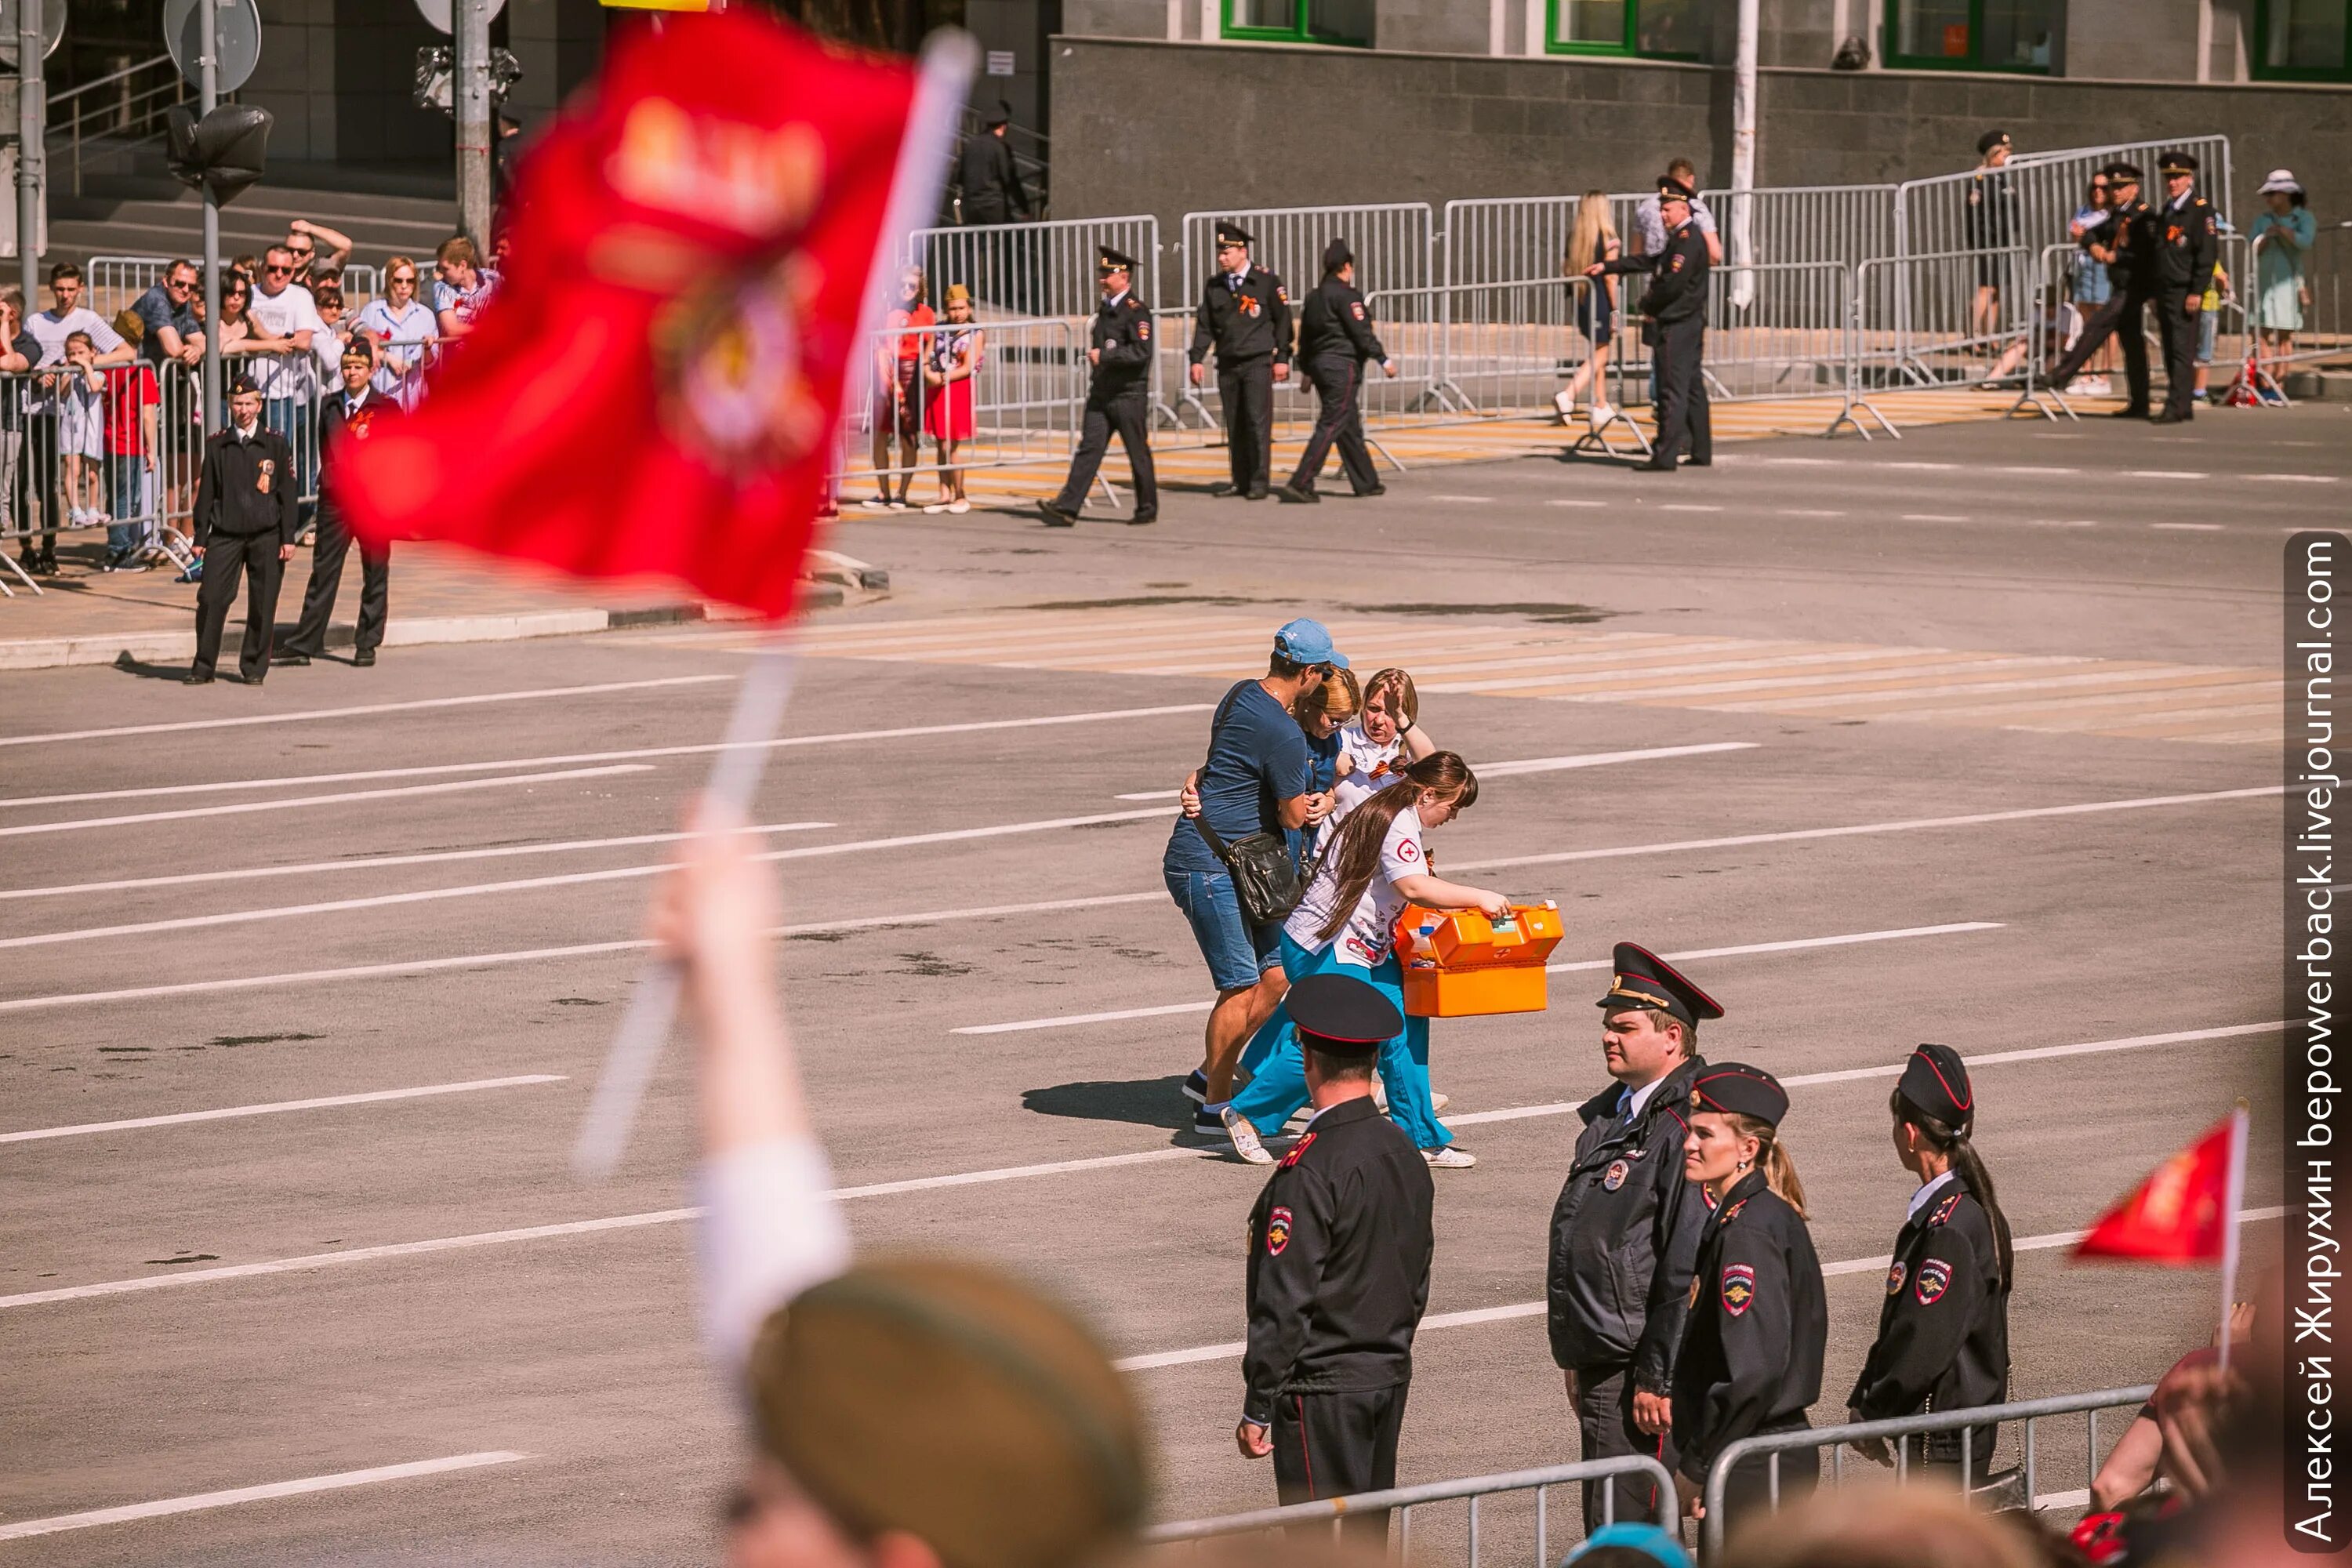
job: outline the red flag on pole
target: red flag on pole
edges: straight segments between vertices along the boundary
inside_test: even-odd
[[[2075,1258],[2115,1258],[2168,1264],[2188,1264],[2225,1261],[2231,1252],[2242,1162],[2243,1112],[2233,1112],[2187,1149],[2166,1161],[2086,1233],[2073,1251]]]
[[[833,47],[746,7],[675,19],[618,45],[599,83],[546,132],[519,171],[507,274],[472,333],[454,345],[418,412],[343,455],[337,488],[362,540],[436,539],[595,579],[650,575],[679,579],[708,597],[781,618],[791,612],[848,376],[891,238],[929,210],[966,63],[953,49],[935,51],[924,65]]]

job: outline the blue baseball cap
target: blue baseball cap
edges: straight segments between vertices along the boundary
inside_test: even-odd
[[[1622,1522],[1608,1524],[1594,1532],[1563,1561],[1562,1568],[1601,1547],[1622,1547],[1643,1552],[1655,1560],[1664,1568],[1689,1568],[1690,1559],[1678,1539],[1662,1528],[1652,1523]]]
[[[1320,622],[1307,618],[1299,618],[1286,624],[1276,633],[1274,652],[1292,663],[1306,665],[1328,664],[1339,669],[1349,668],[1349,660],[1336,649],[1329,633]]]

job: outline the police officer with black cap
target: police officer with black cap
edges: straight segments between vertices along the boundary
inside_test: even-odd
[[[1232,222],[1224,222],[1217,229],[1217,272],[1206,279],[1189,353],[1191,384],[1197,388],[1204,383],[1203,361],[1213,345],[1217,353],[1217,382],[1227,437],[1231,482],[1213,487],[1212,493],[1262,500],[1269,494],[1274,383],[1287,381],[1292,356],[1292,317],[1286,288],[1275,274],[1252,263],[1247,250],[1254,237]]]
[[[1601,1000],[1603,1067],[1615,1082],[1578,1110],[1584,1125],[1551,1218],[1548,1285],[1549,1344],[1578,1415],[1583,1459],[1649,1454],[1673,1470],[1675,1460],[1669,1395],[1688,1310],[1690,1281],[1708,1215],[1705,1193],[1684,1174],[1682,1152],[1691,1081],[1706,1065],[1696,1050],[1698,1022],[1724,1016],[1723,1007],[1658,956],[1632,942],[1618,942],[1610,989]],[[1636,1475],[1583,1483],[1587,1533],[1605,1522],[1655,1517],[1654,1484]]]
[[[1960,1056],[1948,1045],[1922,1044],[1907,1061],[1890,1104],[1895,1156],[1921,1181],[1893,1248],[1877,1336],[1848,1401],[1853,1420],[1875,1420],[1998,1405],[2007,1397],[2009,1363],[2007,1312],[2013,1280],[2011,1237],[1983,1162],[1972,1146],[1973,1089]],[[1947,1469],[1957,1478],[1965,1458],[1968,1486],[1979,1484],[1990,1468],[1998,1427],[1989,1423],[1963,1434],[1939,1433],[1905,1439],[1911,1466]],[[1883,1441],[1855,1446],[1878,1462],[1891,1462]]]
[[[1653,279],[1637,306],[1643,321],[1643,339],[1657,363],[1656,440],[1649,461],[1636,467],[1644,471],[1673,471],[1686,447],[1694,467],[1711,464],[1711,417],[1702,363],[1710,259],[1706,236],[1691,217],[1692,185],[1671,174],[1658,180],[1659,213],[1667,236],[1662,250],[1595,262],[1586,268],[1588,276],[1649,272]]]
[[[1300,1139],[1271,1174],[1250,1216],[1244,1405],[1235,1440],[1245,1458],[1273,1458],[1280,1501],[1289,1503],[1391,1488],[1411,1373],[1411,1345],[1426,1303],[1433,1244],[1433,1184],[1425,1160],[1373,1100],[1371,1078],[1380,1045],[1403,1029],[1402,1015],[1380,991],[1360,978],[1335,973],[1301,977],[1285,1001],[1298,1033],[1314,1113]],[[1347,1528],[1378,1541],[1385,1538],[1386,1512],[1349,1515]]]
[[[1039,507],[1047,526],[1071,527],[1084,505],[1115,430],[1128,458],[1137,499],[1131,524],[1150,524],[1157,517],[1156,469],[1149,443],[1149,386],[1154,353],[1150,310],[1130,291],[1134,259],[1107,246],[1099,248],[1097,266],[1102,302],[1091,322],[1088,358],[1093,368],[1082,421],[1081,441],[1060,492]]]
[[[1365,363],[1378,363],[1391,379],[1398,371],[1375,332],[1367,303],[1355,286],[1354,258],[1345,239],[1334,238],[1323,254],[1323,279],[1302,308],[1297,357],[1317,390],[1320,405],[1318,422],[1293,477],[1276,492],[1284,502],[1312,503],[1320,500],[1315,485],[1335,443],[1354,494],[1364,497],[1384,493],[1362,429],[1358,396]]]
[[[1690,1123],[1684,1145],[1685,1175],[1706,1189],[1716,1204],[1694,1269],[1689,1320],[1675,1367],[1673,1394],[1674,1431],[1680,1449],[1676,1485],[1687,1512],[1698,1512],[1708,1471],[1727,1444],[1743,1437],[1805,1428],[1808,1408],[1819,1397],[1828,1327],[1823,1277],[1806,1224],[1801,1184],[1777,1131],[1789,1106],[1784,1089],[1770,1074],[1744,1064],[1717,1062],[1704,1068],[1691,1080]],[[1770,1457],[1759,1456],[1735,1465],[1724,1495],[1727,1532],[1744,1512],[1771,1504]],[[1783,1502],[1810,1489],[1818,1479],[1819,1451],[1797,1447],[1779,1454],[1778,1494]]]
[[[2158,160],[2167,198],[2155,213],[2155,309],[2168,384],[2164,409],[2152,422],[2161,425],[2187,422],[2193,417],[2193,387],[2200,310],[2218,259],[2220,219],[2207,198],[2194,188],[2198,160],[2187,152],[2167,151]]]
[[[2122,346],[2128,392],[2126,407],[2112,412],[2118,417],[2146,417],[2150,410],[2150,380],[2142,317],[2156,290],[2157,237],[2153,211],[2140,195],[2140,169],[2120,160],[2105,167],[2110,188],[2110,219],[2082,241],[2092,258],[2108,267],[2114,288],[2109,299],[2092,314],[2072,345],[2048,372],[2048,384],[2062,391],[2110,336],[2117,337]]]

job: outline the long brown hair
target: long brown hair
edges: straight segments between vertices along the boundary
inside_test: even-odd
[[[1803,1190],[1791,1157],[1778,1140],[1776,1126],[1741,1112],[1723,1111],[1722,1116],[1737,1136],[1756,1138],[1759,1144],[1757,1161],[1766,1179],[1768,1188],[1794,1209],[1801,1220],[1809,1220]]]
[[[1458,814],[1474,805],[1478,792],[1475,777],[1459,754],[1441,750],[1401,771],[1394,783],[1374,794],[1350,814],[1323,852],[1317,869],[1318,879],[1328,872],[1337,882],[1337,895],[1318,940],[1328,942],[1343,930],[1378,872],[1382,847],[1397,816],[1419,804],[1423,789],[1435,790],[1440,800],[1453,803]]]
[[[1970,1141],[1970,1122],[1954,1126],[1932,1117],[1904,1096],[1898,1088],[1890,1094],[1890,1110],[1897,1121],[1916,1128],[1929,1149],[1950,1161],[1952,1170],[1986,1211],[1995,1236],[2000,1282],[2005,1288],[2012,1280],[2013,1254],[2011,1228],[2000,1206],[1990,1173]]]

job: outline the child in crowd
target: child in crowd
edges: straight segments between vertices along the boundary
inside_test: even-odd
[[[68,334],[64,344],[65,364],[58,373],[58,437],[64,504],[74,527],[88,527],[109,521],[99,480],[105,454],[105,374],[97,367],[95,342],[90,334],[78,330]]]
[[[1435,742],[1418,725],[1417,695],[1410,674],[1399,668],[1388,668],[1375,674],[1365,687],[1361,711],[1357,720],[1340,730],[1333,790],[1336,799],[1331,821],[1335,826],[1373,794],[1393,783],[1405,765],[1434,753]]]
[[[2207,402],[2209,369],[2216,353],[2219,317],[2222,304],[2232,297],[2231,279],[2223,268],[2217,264],[2200,305],[2192,401],[2198,404]]]
[[[932,337],[923,374],[926,385],[933,389],[924,410],[924,426],[938,445],[941,494],[939,500],[923,508],[926,512],[963,514],[971,510],[963,473],[956,465],[958,447],[975,435],[974,384],[984,350],[984,333],[974,322],[974,309],[968,288],[961,283],[950,285],[945,297],[946,328]]]
[[[148,453],[155,448],[159,428],[160,399],[157,375],[153,365],[135,363],[105,370],[105,463],[110,511],[106,571],[145,571],[156,554],[157,528],[152,519],[156,510],[150,496]]]

